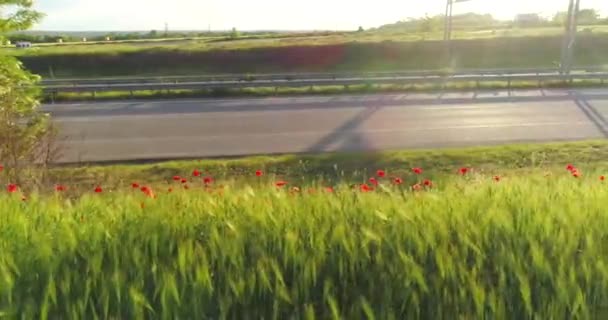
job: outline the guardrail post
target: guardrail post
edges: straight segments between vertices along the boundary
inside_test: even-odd
[[[130,98],[133,98],[134,97],[134,93],[133,90],[130,90]]]
[[[96,96],[96,92],[94,91],[92,91],[92,99],[95,100]]]
[[[511,89],[511,85],[512,81],[510,77],[508,80],[508,88],[509,92]]]

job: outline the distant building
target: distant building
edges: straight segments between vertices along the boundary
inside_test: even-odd
[[[515,19],[515,23],[516,25],[521,27],[536,26],[540,25],[545,21],[539,14],[533,13],[529,13],[527,14],[518,14]]]
[[[29,48],[33,45],[29,42],[17,42],[15,45],[16,48]]]
[[[111,39],[108,35],[107,37],[105,37],[106,42],[107,41],[111,41]]]
[[[85,37],[83,37],[82,40],[82,42],[87,42],[87,38]]]
[[[63,39],[60,38],[58,39],[57,40],[58,43],[63,43]]]

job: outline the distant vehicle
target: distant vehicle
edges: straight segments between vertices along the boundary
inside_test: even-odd
[[[15,47],[21,49],[26,48],[30,48],[32,46],[31,42],[17,42],[15,45]]]

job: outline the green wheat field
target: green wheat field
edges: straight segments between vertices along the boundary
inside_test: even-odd
[[[425,183],[424,174],[408,173],[398,179],[387,172],[363,185],[340,184],[329,186],[311,176],[309,182],[296,186],[265,176],[247,180],[218,181],[188,176],[186,184],[176,180],[166,184],[90,190],[76,197],[61,188],[55,193],[22,195],[18,187],[0,193],[0,318],[17,319],[608,319],[608,186],[598,172],[562,171],[530,172],[499,177],[472,171],[451,173]]]

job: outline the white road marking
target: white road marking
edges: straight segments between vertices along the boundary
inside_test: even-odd
[[[127,141],[135,143],[153,140],[159,142],[163,141],[184,140],[212,140],[232,138],[248,138],[296,136],[324,136],[334,131],[296,131],[294,132],[268,133],[246,133],[218,135],[202,135],[180,136],[148,137],[124,137],[108,139],[102,138],[86,138],[81,141],[65,141],[71,143],[121,143]],[[591,127],[592,123],[584,121],[578,121],[576,122],[539,122],[487,125],[465,125],[441,127],[411,128],[387,129],[359,130],[349,130],[339,132],[345,134],[353,133],[362,134],[398,134],[431,131],[482,129],[517,128],[559,126],[567,126],[571,128],[574,126],[587,126]]]

